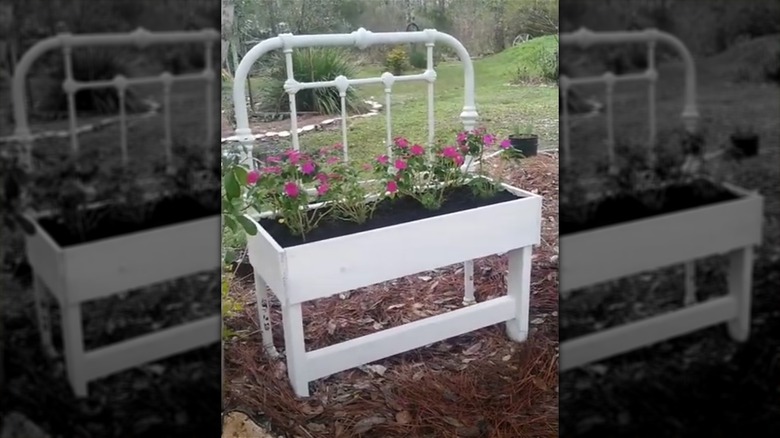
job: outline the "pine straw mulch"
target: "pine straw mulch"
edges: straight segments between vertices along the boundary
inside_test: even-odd
[[[245,307],[240,314],[226,321],[226,325],[240,334],[238,338],[225,343],[225,411],[242,411],[271,428],[275,434],[288,437],[558,437],[558,281],[557,274],[558,161],[556,155],[541,155],[507,165],[502,172],[509,183],[544,196],[543,243],[534,248],[532,276],[531,331],[527,342],[518,345],[507,338],[502,323],[401,354],[313,382],[311,398],[297,399],[289,383],[284,362],[267,358],[261,346],[253,287],[250,280],[236,282],[231,292]],[[364,288],[342,297],[336,296],[304,304],[303,311],[307,348],[316,349],[461,307],[463,291],[462,266],[456,265]],[[506,257],[494,256],[475,261],[475,285],[478,302],[505,294]],[[279,303],[275,299],[271,305],[276,347],[284,346]]]

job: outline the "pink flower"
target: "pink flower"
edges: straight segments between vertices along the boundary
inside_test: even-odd
[[[326,162],[330,165],[338,163],[340,160],[340,158],[338,157],[333,156],[333,157],[328,158]]]
[[[388,164],[389,160],[389,157],[386,155],[382,155],[377,158],[377,162],[380,164],[384,165]]]
[[[410,145],[409,144],[408,140],[402,137],[396,137],[394,140],[395,145],[401,148],[406,148]]]
[[[305,175],[309,175],[315,172],[315,167],[314,163],[310,162],[306,162],[301,166],[301,170]]]
[[[332,146],[332,148],[333,150],[338,151],[343,149],[343,145],[341,143],[337,143]]]
[[[508,149],[511,147],[511,143],[509,139],[505,139],[500,143],[500,147],[503,149]]]
[[[419,156],[424,154],[424,149],[421,145],[415,144],[410,149],[410,153],[414,156]]]
[[[323,155],[327,155],[329,152],[330,151],[326,148],[321,148],[319,151],[320,154]]]
[[[395,181],[392,180],[387,183],[387,187],[386,187],[388,192],[393,193],[397,192],[398,188],[396,181]]]
[[[260,172],[257,170],[251,170],[247,175],[247,183],[251,185],[255,184],[259,179],[260,177]]]
[[[322,183],[326,183],[328,180],[329,179],[327,174],[323,173],[318,173],[315,178],[321,182]]]
[[[265,160],[269,163],[279,163],[281,160],[281,158],[277,156],[270,156]]]
[[[407,168],[407,163],[404,161],[400,159],[397,159],[394,164],[395,168],[399,170],[403,170]]]
[[[329,190],[329,186],[326,182],[322,182],[321,184],[317,186],[317,192],[319,196],[321,196],[325,195],[328,191]]]
[[[464,157],[462,155],[458,154],[454,159],[455,163],[459,166],[463,165],[464,161]]]
[[[299,162],[301,157],[301,153],[299,151],[295,151],[293,150],[288,153],[289,162],[295,165]]]
[[[263,169],[263,172],[267,174],[281,174],[282,170],[281,167],[277,166],[268,166]]]
[[[495,139],[496,138],[492,135],[488,134],[484,136],[483,137],[483,141],[485,145],[490,146],[494,143]]]
[[[468,133],[464,132],[460,132],[457,136],[457,141],[460,145],[461,144],[465,143],[468,137]]]
[[[299,193],[299,188],[297,184],[293,182],[287,182],[284,186],[284,193],[288,196],[292,198],[298,197]]]
[[[450,158],[454,158],[459,155],[458,151],[455,147],[449,146],[450,147],[445,147],[442,151],[442,155],[445,157]]]

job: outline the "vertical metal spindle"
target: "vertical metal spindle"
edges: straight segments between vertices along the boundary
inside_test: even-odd
[[[648,157],[651,164],[655,162],[656,132],[656,77],[657,73],[655,65],[655,41],[648,41],[648,66],[647,73],[649,76],[648,90],[649,128]]]
[[[427,146],[429,159],[433,159],[433,148],[435,132],[434,103],[434,81],[430,80],[427,87],[428,95],[428,137]],[[433,53],[434,43],[430,42],[426,43],[427,55],[427,71],[432,73],[434,68],[433,61]]]
[[[607,117],[606,116],[607,134],[607,148],[609,168],[609,173],[615,173],[617,170],[615,160],[615,146],[614,123],[614,97],[615,75],[611,72],[604,73]]]
[[[172,75],[167,71],[161,74],[163,83],[164,115],[164,119],[165,139],[164,143],[166,158],[166,166],[169,173],[173,173],[173,142],[172,137],[171,104]]]
[[[128,157],[127,136],[127,127],[126,104],[126,89],[127,83],[125,78],[120,75],[114,79],[116,85],[118,96],[120,127],[120,138],[121,160],[123,166],[127,167],[129,159]]]
[[[295,89],[288,92],[290,111],[291,112],[290,119],[290,124],[291,128],[290,133],[292,137],[292,141],[293,149],[297,151],[300,149],[299,140],[297,129],[297,116],[296,93]],[[288,47],[284,49],[287,77],[287,81],[292,82],[294,81],[294,77],[292,53],[293,49]]]
[[[65,72],[65,80],[63,88],[67,96],[69,119],[69,129],[72,152],[74,156],[79,154],[79,145],[77,131],[77,118],[75,100],[75,94],[78,90],[76,82],[73,75],[72,54],[72,48],[67,41],[63,47],[63,52]]]

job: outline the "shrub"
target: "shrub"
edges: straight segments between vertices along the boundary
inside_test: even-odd
[[[552,51],[544,50],[539,52],[537,59],[537,62],[540,73],[543,78],[550,81],[557,81],[559,76],[559,66],[558,51]]]
[[[111,49],[92,49],[77,49],[72,52],[72,65],[73,77],[77,80],[86,82],[111,80],[118,75],[128,76],[128,68],[121,59],[121,54]],[[118,94],[115,88],[105,88],[81,90],[75,94],[76,110],[94,112],[100,114],[117,114],[119,107],[119,101]],[[41,99],[37,104],[38,109],[47,112],[67,112],[68,108],[67,94],[62,91],[62,82],[65,78],[64,62],[57,62],[48,76],[56,82],[45,90]],[[128,88],[125,95],[126,111],[130,113],[143,111],[145,107],[141,99]]]
[[[403,47],[396,47],[389,53],[386,59],[385,66],[392,74],[396,75],[400,75],[406,70],[408,59],[406,52]]]
[[[425,51],[421,51],[412,51],[409,56],[409,63],[415,68],[419,69],[423,69],[427,68],[427,54]]]
[[[294,51],[292,55],[294,79],[300,82],[330,81],[341,75],[351,78],[357,73],[354,64],[346,51],[341,49],[328,47],[304,49]],[[263,111],[273,111],[286,112],[290,110],[288,96],[283,87],[287,77],[284,55],[277,54],[272,60],[259,91]],[[322,114],[334,114],[339,113],[341,108],[339,92],[335,87],[300,90],[296,95],[296,107],[298,112],[314,112]],[[346,98],[347,110],[351,112],[360,110],[362,106],[358,101],[358,96],[353,88],[348,88]]]
[[[771,82],[780,83],[780,49],[774,53],[774,55],[768,58],[764,65],[764,76],[766,80]]]

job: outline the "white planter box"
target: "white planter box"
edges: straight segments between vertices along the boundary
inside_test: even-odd
[[[519,341],[524,340],[527,333],[529,277],[531,247],[540,242],[542,197],[507,185],[504,186],[519,199],[501,203],[287,248],[281,248],[263,228],[248,240],[249,257],[254,269],[258,292],[259,309],[264,312],[265,283],[282,303],[289,375],[297,394],[304,396],[308,394],[308,382],[328,375],[489,325],[512,320],[516,322],[509,334]],[[315,351],[304,352],[300,303],[420,272],[500,253],[509,253],[510,265],[508,296],[356,339]],[[261,313],[261,320],[267,322],[267,316]]]
[[[35,220],[42,214],[30,214],[25,217],[35,224],[35,233],[26,237],[27,256],[34,272],[36,295],[45,287],[55,296],[62,310],[63,335],[69,379],[77,395],[85,396],[88,381],[151,361],[219,341],[221,323],[218,315],[88,352],[84,351],[81,324],[80,304],[87,301],[220,267],[220,243],[221,217],[214,216],[120,236],[61,248]],[[42,327],[43,337],[47,336],[47,327]],[[38,302],[38,312],[46,312]]]
[[[729,320],[731,335],[737,339],[747,339],[750,317],[750,296],[752,264],[752,247],[762,242],[763,198],[759,195],[727,184],[728,189],[741,197],[734,200],[597,229],[562,236],[560,240],[560,291],[565,292],[632,275],[719,254],[732,253],[728,296],[653,318],[564,342],[561,347],[561,370],[572,368]]]

